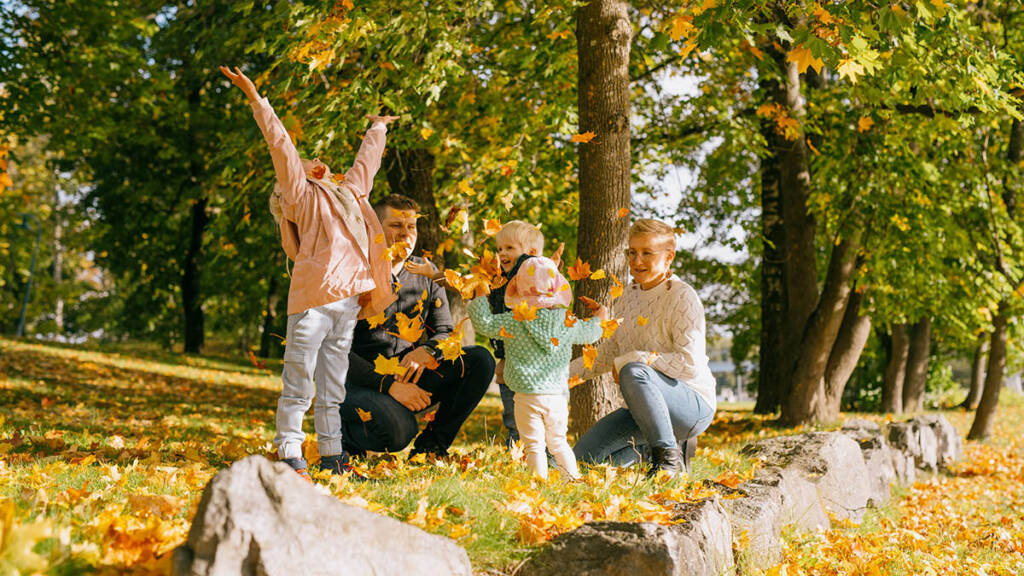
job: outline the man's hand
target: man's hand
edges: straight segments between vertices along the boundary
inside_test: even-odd
[[[413,274],[433,278],[437,272],[433,265],[428,261],[420,263],[414,262],[410,260],[406,260],[404,264],[406,270]]]
[[[399,116],[383,115],[385,116],[368,114],[366,118],[372,122],[370,123],[375,123],[380,122],[386,125],[401,118]]]
[[[415,384],[396,380],[390,387],[388,392],[394,399],[411,411],[416,412],[430,406],[430,394],[420,388]]]
[[[406,383],[413,384],[417,383],[425,369],[435,369],[439,366],[439,362],[435,359],[430,349],[425,346],[420,346],[404,356],[401,361],[401,365],[407,369],[405,373],[401,378],[401,382]]]
[[[251,102],[259,101],[260,96],[253,82],[236,66],[233,73],[228,67],[220,66],[219,69],[226,77],[230,79],[232,83],[243,91]]]
[[[579,299],[591,312],[592,316],[598,317],[602,320],[608,320],[608,312],[607,308],[589,297],[580,296]]]

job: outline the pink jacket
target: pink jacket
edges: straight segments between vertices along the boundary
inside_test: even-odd
[[[280,190],[282,247],[294,261],[287,310],[290,315],[360,294],[360,319],[379,314],[397,298],[391,289],[391,265],[384,257],[383,229],[368,200],[374,177],[380,166],[386,139],[386,124],[377,122],[367,131],[354,162],[340,186],[328,181],[307,179],[297,150],[266,98],[251,103],[255,118],[268,144]],[[351,201],[346,194],[336,195],[331,190],[336,186],[351,193]]]

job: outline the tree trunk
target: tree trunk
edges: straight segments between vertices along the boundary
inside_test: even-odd
[[[885,371],[881,403],[881,410],[886,413],[899,414],[903,412],[903,393],[909,349],[908,325],[904,324],[895,324],[892,328],[887,365]]]
[[[763,299],[762,307],[770,306],[769,330],[781,323],[780,337],[762,334],[762,343],[768,343],[768,349],[761,352],[759,390],[757,411],[764,413],[771,412],[790,395],[798,354],[808,321],[818,302],[818,279],[816,267],[815,240],[816,222],[807,209],[807,200],[810,190],[810,176],[806,146],[802,134],[790,140],[777,133],[774,125],[764,128],[773,130],[766,157],[762,159],[762,187],[769,180],[768,195],[774,194],[772,179],[778,178],[778,206],[781,217],[782,234],[775,230],[776,223],[763,221],[762,228],[773,233],[765,238],[781,250],[765,254],[767,258],[777,258],[780,267],[785,309],[781,314],[778,309],[779,293],[771,283],[781,279],[773,261],[762,272],[768,274],[762,280]],[[786,54],[772,46],[767,48],[774,62],[785,78],[785,85],[768,80],[763,83],[769,102],[780,105],[795,119],[804,116],[804,106],[798,69],[795,63],[786,61]],[[762,219],[775,217],[774,207],[770,211],[762,213]],[[762,381],[766,397],[762,399]]]
[[[1006,306],[1001,302],[999,312],[993,320],[993,329],[985,379],[984,389],[977,409],[975,418],[967,437],[974,440],[984,440],[991,435],[1000,393],[1002,389],[1007,350],[1007,318],[1004,311]]]
[[[202,307],[203,301],[201,295],[201,253],[204,233],[208,220],[206,209],[207,202],[206,198],[200,198],[193,203],[191,209],[191,230],[189,246],[183,262],[182,293],[185,319],[185,342],[184,349],[186,353],[198,354],[204,342],[204,316]]]
[[[903,409],[905,413],[914,413],[922,411],[926,387],[930,349],[930,335],[931,321],[930,317],[925,316],[911,327],[910,334],[910,342],[906,373],[903,392]]]
[[[860,232],[854,232],[845,238],[833,249],[821,299],[808,322],[804,337],[801,341],[794,371],[792,389],[782,407],[781,422],[786,425],[795,425],[810,422],[831,422],[838,418],[838,411],[833,412],[826,399],[825,382],[825,372],[844,318],[851,291],[850,281],[856,266],[856,256],[859,245]]]
[[[594,0],[577,9],[578,93],[579,132],[593,131],[597,136],[594,142],[579,144],[579,212],[577,255],[596,269],[601,269],[620,278],[625,278],[627,269],[624,252],[627,245],[628,221],[616,217],[617,210],[630,207],[630,184],[631,180],[630,145],[629,61],[632,31],[627,2],[620,0]],[[605,376],[573,388],[571,432],[578,436],[615,407],[619,392],[610,377]],[[588,296],[600,302],[609,302],[612,283],[608,278],[601,280],[582,280],[577,286],[577,296]],[[577,312],[583,306],[577,301]]]
[[[428,150],[421,148],[404,149],[392,148],[385,160],[387,178],[392,192],[402,194],[411,198],[419,204],[422,217],[418,220],[417,229],[418,234],[417,245],[420,255],[424,251],[434,253],[439,245],[444,239],[440,218],[433,191],[433,175],[436,159]]]
[[[962,404],[960,406],[968,410],[972,410],[976,409],[980,400],[983,388],[985,376],[985,363],[988,352],[990,340],[990,335],[986,333],[982,333],[974,350],[971,372],[969,393]]]
[[[275,265],[270,275],[268,282],[268,287],[260,344],[259,357],[263,358],[267,358],[271,356],[271,350],[273,343],[273,330],[276,323],[278,302],[280,298],[279,290],[281,273],[282,256],[283,252],[280,250],[276,250],[274,260]]]
[[[53,249],[53,279],[55,287],[56,298],[54,314],[57,334],[63,334],[64,330],[64,302],[62,296],[62,285],[63,247],[61,242],[63,231],[61,211],[60,207],[61,203],[59,189],[55,189],[54,194],[53,214],[54,224]]]
[[[830,355],[825,374],[825,384],[826,400],[830,413],[838,414],[841,408],[843,393],[850,378],[857,365],[871,331],[871,317],[860,312],[864,298],[863,290],[856,290],[851,293],[839,333]]]

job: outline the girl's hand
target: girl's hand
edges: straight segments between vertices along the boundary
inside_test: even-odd
[[[562,266],[562,262],[561,258],[564,250],[565,245],[564,242],[560,242],[556,250],[551,254],[550,258],[554,263],[556,265],[556,269],[560,270]]]
[[[608,312],[607,308],[589,297],[580,296],[579,299],[590,311],[592,315],[601,319],[602,320],[608,320]]]
[[[259,100],[260,96],[253,82],[236,66],[233,73],[228,67],[220,66],[219,69],[232,83],[243,91],[250,100],[254,102]]]
[[[427,261],[420,263],[414,262],[407,259],[404,265],[406,270],[413,274],[415,274],[431,278],[435,275],[436,271],[433,265]]]
[[[392,122],[400,119],[400,117],[398,116],[385,115],[385,116],[369,114],[365,117],[373,123],[381,122],[386,125]]]

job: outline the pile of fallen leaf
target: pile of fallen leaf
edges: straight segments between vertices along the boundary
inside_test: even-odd
[[[273,457],[272,440],[280,364],[259,365],[249,359],[202,358],[172,354],[153,346],[131,345],[105,350],[0,340],[0,575],[37,572],[164,573],[172,550],[184,541],[204,485],[220,470],[253,453]],[[699,500],[712,494],[704,478],[734,487],[755,473],[752,464],[737,453],[750,440],[797,431],[771,428],[765,418],[741,411],[720,410],[711,429],[704,435],[692,478],[647,480],[635,470],[585,466],[583,483],[563,482],[556,472],[546,484],[529,476],[518,449],[505,450],[499,399],[489,396],[468,420],[447,461],[381,454],[356,462],[360,471],[381,481],[364,486],[321,474],[314,480],[338,499],[455,539],[466,548],[477,571],[509,572],[537,546],[558,534],[595,520],[672,522],[675,503]],[[907,565],[907,575],[957,565],[967,573],[1011,573],[1021,566],[1022,467],[1019,442],[968,445],[968,458],[956,468],[956,475],[920,482],[889,509],[870,515],[867,524],[812,535],[792,534],[784,561],[772,573],[900,573],[894,566]],[[998,433],[1012,439],[1023,436],[1005,423],[1020,418],[1024,405],[1005,406]],[[314,440],[303,446],[313,461],[317,459]]]

